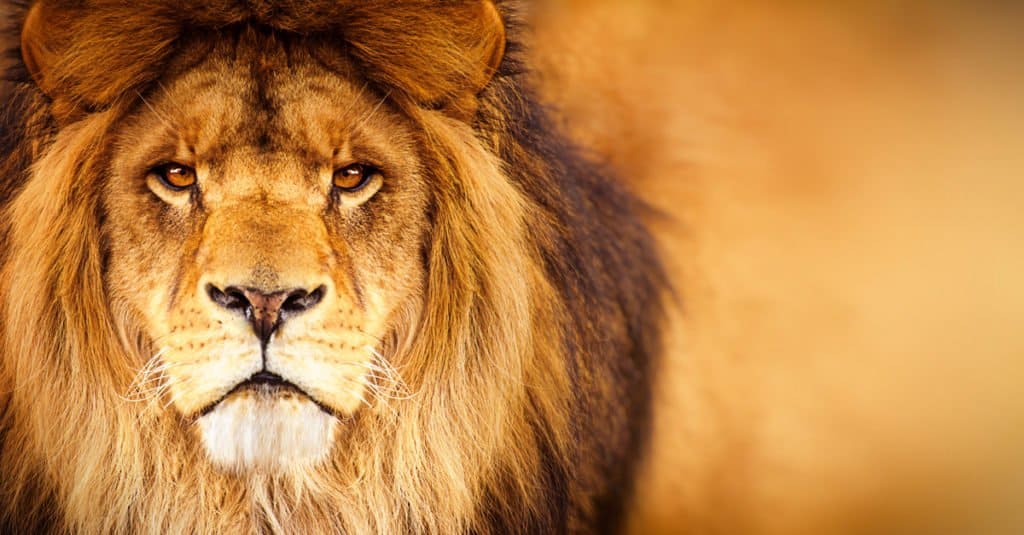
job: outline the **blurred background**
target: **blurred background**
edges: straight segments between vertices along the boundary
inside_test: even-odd
[[[638,488],[630,529],[636,534],[957,534],[1024,534],[1024,214],[1024,15],[1012,2],[844,2],[704,0],[539,0],[527,9],[538,82],[564,128],[601,160],[616,168],[628,186],[661,211],[651,218],[679,296],[667,321],[668,351],[658,373],[655,436]]]
[[[789,2],[610,0],[550,1],[531,10],[542,91],[560,110],[562,125],[619,171],[624,180],[664,214],[652,218],[682,303],[669,322],[670,350],[658,376],[656,436],[638,492],[632,532],[697,534],[1024,533],[1024,123],[1024,2]]]

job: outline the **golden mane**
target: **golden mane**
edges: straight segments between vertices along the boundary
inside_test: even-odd
[[[376,533],[538,532],[613,529],[620,520],[634,463],[646,432],[649,365],[656,351],[662,277],[636,202],[553,131],[531,95],[519,57],[514,5],[499,4],[509,32],[509,51],[495,77],[478,97],[464,94],[482,76],[461,64],[477,27],[464,10],[476,2],[311,2],[300,11],[290,3],[218,1],[182,14],[155,0],[131,5],[97,0],[88,2],[46,2],[55,12],[54,70],[40,81],[28,77],[33,65],[18,66],[16,91],[3,113],[0,171],[4,253],[0,286],[0,532],[66,531],[93,533],[274,531]],[[160,403],[132,404],[122,397],[152,350],[136,319],[106,294],[103,189],[113,130],[174,54],[178,29],[210,31],[231,24],[252,24],[278,31],[320,36],[358,61],[368,82],[387,89],[393,102],[422,130],[423,151],[436,173],[454,178],[458,185],[434,197],[425,307],[414,332],[398,333],[391,343],[412,398],[392,408],[352,417],[347,455],[300,479],[255,475],[243,478],[215,471],[184,438],[184,423]],[[369,46],[384,35],[396,42],[386,48]]]

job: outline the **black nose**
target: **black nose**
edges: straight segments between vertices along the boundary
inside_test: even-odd
[[[313,308],[322,300],[325,290],[324,286],[320,286],[313,290],[297,289],[267,293],[255,288],[242,288],[234,286],[227,287],[222,290],[211,284],[207,288],[208,296],[218,305],[226,309],[244,314],[252,325],[254,332],[265,345],[275,331],[287,318]]]

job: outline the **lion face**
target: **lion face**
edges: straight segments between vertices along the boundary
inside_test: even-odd
[[[199,63],[172,71],[119,128],[104,202],[111,300],[142,326],[155,354],[135,386],[160,396],[193,427],[210,460],[223,469],[240,472],[252,469],[285,470],[317,463],[325,457],[344,430],[344,420],[399,380],[383,356],[405,323],[416,317],[425,276],[422,250],[428,226],[428,191],[411,126],[385,100],[357,81],[316,61],[311,55],[248,35],[215,49]]]

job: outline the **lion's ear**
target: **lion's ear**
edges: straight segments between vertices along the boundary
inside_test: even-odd
[[[493,0],[464,0],[455,2],[435,3],[397,12],[381,9],[379,4],[370,2],[351,13],[342,30],[353,49],[354,54],[364,65],[368,76],[404,91],[423,105],[440,109],[453,117],[468,120],[476,113],[478,96],[496,74],[505,54],[506,38],[504,20]]]
[[[179,32],[164,3],[80,2],[37,0],[28,11],[22,28],[20,45],[23,63],[37,86],[54,101],[53,112],[59,117],[108,106],[121,96],[151,79],[171,52]],[[149,26],[141,25],[139,21],[152,22]]]
[[[20,46],[23,61],[29,73],[40,88],[46,93],[51,93],[54,84],[50,77],[54,71],[54,67],[59,57],[48,37],[52,32],[52,28],[48,28],[54,15],[42,2],[36,2],[29,11],[22,29]]]
[[[478,3],[477,12],[474,17],[479,29],[475,43],[471,43],[466,57],[472,64],[468,86],[468,93],[475,97],[490,81],[497,72],[504,57],[506,44],[505,26],[502,17],[492,0],[483,0]]]

